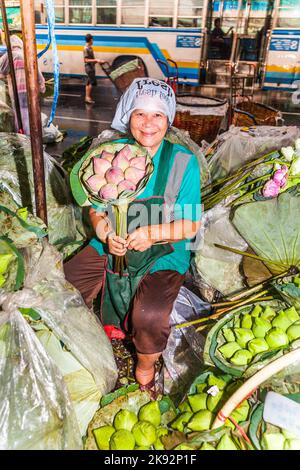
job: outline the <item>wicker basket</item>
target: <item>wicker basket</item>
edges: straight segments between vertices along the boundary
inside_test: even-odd
[[[226,113],[227,112],[216,114],[214,112],[216,108],[226,107],[227,111],[227,101],[200,95],[182,95],[177,97],[177,105],[179,105],[179,109],[177,108],[174,122],[174,126],[180,129],[187,130],[189,133],[191,138],[199,145],[203,139],[210,143],[215,139],[219,131],[221,123]],[[184,106],[185,110],[182,109]]]
[[[125,92],[135,78],[147,76],[147,72],[145,69],[143,61],[139,58],[135,59],[121,65],[115,69],[111,68],[109,71],[105,70],[106,73],[108,73],[109,77],[113,82],[117,88],[121,93]]]
[[[233,118],[232,122],[235,126],[244,127],[242,126],[261,125],[265,125],[274,126],[278,125],[278,121],[282,121],[282,116],[281,112],[269,106],[260,103],[249,101],[245,101],[238,104],[238,109],[234,109]]]

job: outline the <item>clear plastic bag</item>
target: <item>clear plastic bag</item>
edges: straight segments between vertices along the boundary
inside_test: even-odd
[[[244,282],[243,277],[240,271],[240,264],[243,256],[216,247],[214,244],[218,244],[231,247],[244,252],[248,246],[244,239],[242,238],[234,227],[230,220],[231,207],[226,207],[221,203],[210,210],[205,212],[202,221],[204,229],[204,242],[202,248],[195,253],[195,257],[193,263],[194,270],[204,282],[225,295],[239,290],[244,287]],[[201,286],[198,281],[200,292],[202,293]]]
[[[25,281],[25,287],[32,289],[40,299],[39,305],[35,305],[34,309],[39,313],[44,324],[74,357],[65,359],[70,363],[72,358],[73,365],[66,370],[64,364],[64,359],[58,366],[61,370],[67,383],[78,419],[82,435],[84,435],[89,422],[98,408],[101,397],[111,391],[115,385],[118,375],[117,368],[113,354],[112,347],[104,331],[100,322],[86,307],[80,294],[73,286],[66,281],[63,272],[61,255],[50,245],[44,240],[42,250],[32,249],[26,251],[25,262],[27,275]],[[49,347],[48,352],[53,357],[59,357],[59,352],[53,353],[53,349]],[[73,372],[76,372],[80,384],[76,384]],[[73,359],[80,365],[77,367]],[[53,337],[48,339],[55,342]],[[82,395],[78,394],[81,388]],[[45,340],[43,345],[47,348]],[[57,349],[55,343],[52,347]]]
[[[48,117],[46,114],[42,113],[41,114],[42,129],[43,139],[43,143],[48,143],[61,142],[65,136],[59,131],[58,127],[53,124],[48,125]]]
[[[32,160],[30,140],[28,137],[18,134],[0,133],[0,205],[3,204],[3,198],[7,192],[14,202],[13,207],[8,207],[15,211],[15,206],[28,208],[29,212],[35,212],[35,197],[32,166]],[[46,188],[48,219],[49,241],[59,247],[76,240],[79,236],[76,227],[74,208],[65,178],[57,168],[57,164],[51,156],[44,152]]]
[[[261,126],[250,128],[248,131],[242,128],[231,126],[229,130],[217,138],[206,153],[208,160],[208,166],[211,176],[212,182],[225,177],[242,165],[271,152],[293,144],[300,135],[299,127],[293,126],[276,127],[272,126]],[[211,149],[213,149],[213,153],[211,155]]]
[[[26,321],[18,310],[19,306],[23,307],[32,306],[40,300],[31,289],[25,289],[9,295],[0,290],[0,304],[2,308],[0,319],[0,442],[0,449],[7,450],[53,450],[82,449],[82,442],[76,418],[69,394],[60,372],[49,357]]]
[[[164,391],[166,394],[170,394],[174,402],[179,402],[184,394],[188,391],[191,384],[201,371],[203,366],[203,354],[205,339],[203,335],[197,332],[195,327],[191,326],[180,328],[174,326],[197,319],[203,316],[207,316],[211,308],[210,304],[203,301],[185,287],[181,287],[177,298],[174,304],[170,319],[171,331],[166,348],[163,353],[164,364],[165,366],[163,371]]]

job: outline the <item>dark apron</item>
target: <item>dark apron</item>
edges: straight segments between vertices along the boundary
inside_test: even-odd
[[[152,245],[150,248],[143,252],[132,250],[128,250],[126,254],[127,267],[121,275],[113,272],[113,256],[108,253],[105,271],[105,278],[102,292],[101,307],[101,320],[104,325],[113,325],[117,327],[124,327],[124,321],[127,314],[129,313],[134,296],[140,283],[150,270],[154,263],[161,257],[174,251],[172,247],[169,243],[164,244]],[[142,214],[146,215],[145,220],[139,218],[139,224],[133,228],[149,225],[150,220],[154,225],[163,223],[161,211],[151,211],[151,206],[156,204],[161,205],[164,203],[164,195],[169,173],[171,168],[172,143],[164,141],[162,150],[154,189],[153,196],[144,200],[136,200],[129,204],[129,211],[132,204],[137,208],[141,204]],[[133,218],[128,215],[127,219],[129,228],[133,222]]]

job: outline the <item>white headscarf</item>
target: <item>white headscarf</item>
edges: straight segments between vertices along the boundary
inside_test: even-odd
[[[151,78],[144,77],[135,79],[130,86],[122,96],[118,104],[112,124],[112,128],[116,129],[124,133],[128,132],[129,123],[132,112],[136,109],[140,109],[148,111],[161,112],[168,117],[169,125],[172,124],[175,116],[176,108],[176,100],[174,92],[170,86],[163,81]]]

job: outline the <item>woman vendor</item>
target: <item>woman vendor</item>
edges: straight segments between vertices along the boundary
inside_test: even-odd
[[[151,389],[155,384],[155,364],[165,349],[170,332],[169,319],[173,306],[190,264],[190,242],[195,236],[200,226],[200,171],[197,159],[190,151],[178,144],[172,144],[164,138],[174,119],[176,104],[174,92],[165,82],[149,78],[139,78],[134,80],[120,100],[111,126],[130,137],[118,141],[126,143],[138,143],[146,149],[152,158],[154,170],[143,191],[137,197],[129,209],[128,222],[128,236],[124,239],[115,235],[111,215],[104,209],[94,207],[90,208],[90,218],[97,237],[77,255],[65,264],[66,278],[80,291],[87,306],[91,308],[93,300],[102,288],[107,292],[102,308],[108,307],[102,317],[103,325],[116,324],[110,312],[123,310],[123,321],[120,326],[130,332],[137,354],[136,378],[142,389]],[[112,270],[107,268],[107,261],[112,255],[122,256],[126,255],[128,271],[121,280]],[[147,213],[147,217],[141,217],[141,213]]]

